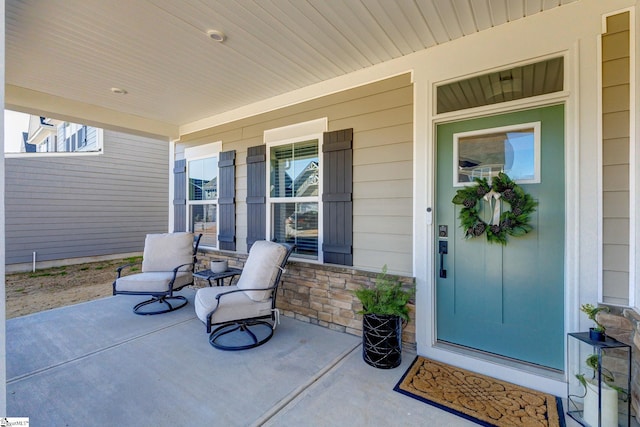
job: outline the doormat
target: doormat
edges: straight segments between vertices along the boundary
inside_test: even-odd
[[[421,357],[417,356],[408,370],[393,389],[398,392],[434,406],[484,426],[508,427],[515,426],[538,426],[565,427],[564,414],[560,398],[513,384]]]

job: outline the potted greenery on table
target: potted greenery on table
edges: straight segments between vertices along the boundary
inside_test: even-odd
[[[588,315],[586,316],[595,323],[594,327],[590,328],[589,332],[590,338],[595,341],[605,341],[605,326],[600,323],[597,319],[597,314],[601,311],[609,311],[609,308],[605,306],[595,306],[591,304],[582,304],[580,310]]]
[[[358,314],[363,314],[363,358],[366,363],[377,368],[389,369],[399,366],[401,362],[402,338],[402,325],[409,321],[409,311],[408,304],[414,294],[414,288],[405,289],[402,284],[397,278],[387,275],[387,266],[385,265],[377,276],[373,287],[364,286],[360,289],[356,290],[355,294],[364,307]]]

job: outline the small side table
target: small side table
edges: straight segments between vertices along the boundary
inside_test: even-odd
[[[583,426],[590,425],[594,427],[614,425],[613,419],[618,419],[616,426],[621,425],[626,427],[631,425],[631,374],[632,352],[631,347],[610,337],[606,337],[605,341],[594,341],[590,339],[588,332],[567,334],[567,353],[569,376],[567,384],[568,406],[567,411],[568,415]],[[592,382],[587,384],[588,391],[576,378],[576,374],[583,374],[591,372],[584,362],[589,355],[597,356],[597,370],[593,375]],[[622,399],[617,391],[606,387],[604,377],[608,373],[614,376],[617,384],[626,394],[626,402]],[[616,355],[617,361],[608,360],[609,367],[603,367],[603,359]],[[612,397],[606,401],[611,406],[605,406],[605,388],[611,391],[607,393]],[[608,368],[616,371],[611,373]]]
[[[212,281],[215,280],[216,282],[216,286],[224,286],[224,279],[230,278],[229,285],[233,282],[233,278],[238,275],[242,274],[242,269],[234,268],[229,268],[225,271],[220,273],[214,273],[209,269],[193,273],[193,276],[200,279],[204,279],[208,281],[209,286],[213,286]]]

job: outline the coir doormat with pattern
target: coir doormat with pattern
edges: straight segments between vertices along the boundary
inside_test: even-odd
[[[511,427],[516,426],[536,426],[565,427],[564,414],[561,400],[555,396],[533,390],[428,359],[417,355],[413,363],[395,387],[394,390],[485,426]]]

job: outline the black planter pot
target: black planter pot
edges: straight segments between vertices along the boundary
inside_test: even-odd
[[[365,314],[363,317],[363,360],[368,364],[374,367],[384,369],[390,369],[399,366],[401,362],[402,326],[402,321],[399,316],[387,315]]]
[[[605,333],[600,331],[595,330],[594,328],[590,328],[589,331],[589,336],[591,340],[596,341],[605,341]]]

